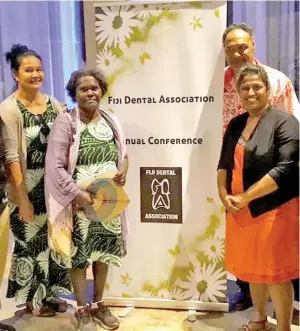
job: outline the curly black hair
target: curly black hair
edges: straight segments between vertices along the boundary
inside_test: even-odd
[[[38,53],[34,51],[29,49],[27,46],[19,44],[14,44],[9,52],[6,52],[5,55],[6,62],[10,64],[11,70],[14,72],[18,72],[21,63],[21,59],[24,57],[29,56],[34,56],[40,60],[42,63],[42,59],[41,57]]]
[[[70,78],[67,84],[66,89],[69,95],[73,102],[76,102],[76,89],[78,85],[80,77],[92,76],[98,81],[103,97],[106,93],[108,88],[108,83],[106,77],[103,72],[97,69],[82,69],[75,71],[72,73]]]
[[[252,75],[256,75],[260,76],[262,80],[265,84],[267,88],[268,92],[270,89],[270,83],[267,72],[265,70],[262,66],[258,65],[248,64],[244,66],[243,66],[240,70],[237,77],[237,89],[239,90],[245,76]]]
[[[254,46],[255,44],[255,37],[253,29],[247,24],[245,23],[241,23],[237,24],[232,24],[228,27],[226,29],[223,34],[222,41],[223,42],[223,46],[225,46],[225,41],[227,36],[231,31],[236,30],[242,30],[249,34],[253,43]]]

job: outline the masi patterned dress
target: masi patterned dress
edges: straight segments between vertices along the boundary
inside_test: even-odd
[[[48,99],[46,112],[42,115],[36,116],[31,113],[18,101],[16,101],[19,107],[23,117],[24,127],[26,133],[27,155],[27,171],[25,180],[29,198],[34,208],[34,221],[31,223],[20,221],[18,213],[19,211],[17,206],[11,206],[11,228],[15,238],[7,296],[9,298],[15,297],[18,303],[22,304],[28,301],[32,301],[33,308],[39,308],[42,304],[42,300],[47,297],[51,297],[52,293],[59,291],[69,295],[72,288],[69,280],[68,271],[62,264],[58,265],[60,258],[56,253],[48,248],[47,235],[48,230],[46,209],[44,193],[44,175],[45,159],[47,144],[47,137],[49,133],[46,126],[51,127],[57,115],[53,110],[50,100]]]
[[[72,261],[72,267],[77,268],[84,269],[88,267],[95,261],[100,261],[104,263],[116,266],[121,266],[121,259],[124,255],[124,246],[122,238],[120,216],[110,221],[101,222],[89,221],[82,212],[77,212],[74,218],[73,241],[75,251]],[[79,152],[75,174],[75,180],[83,180],[95,176],[112,169],[116,169],[118,154],[113,135],[113,132],[103,117],[98,121],[87,125],[82,122]]]

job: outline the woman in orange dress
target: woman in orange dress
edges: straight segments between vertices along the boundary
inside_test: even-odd
[[[225,134],[218,169],[218,186],[220,198],[227,210],[226,249],[226,264],[227,270],[241,280],[249,282],[252,300],[255,310],[253,320],[239,329],[246,331],[257,331],[270,330],[270,325],[267,321],[266,308],[269,293],[277,316],[277,331],[290,331],[294,293],[291,280],[299,277],[299,171],[298,167],[299,155],[299,123],[293,115],[270,106],[268,98],[269,90],[269,83],[267,74],[261,66],[248,65],[241,69],[237,81],[238,91],[246,112],[232,119]]]

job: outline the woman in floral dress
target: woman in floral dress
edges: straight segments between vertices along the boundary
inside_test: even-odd
[[[15,297],[19,304],[26,303],[28,310],[38,316],[45,317],[54,316],[57,312],[67,311],[67,303],[52,296],[57,291],[70,292],[71,286],[66,267],[60,266],[56,263],[57,253],[48,248],[47,235],[48,231],[44,189],[44,167],[48,136],[50,132],[50,127],[59,113],[63,111],[60,103],[39,91],[43,82],[44,76],[41,58],[37,53],[21,45],[13,45],[11,52],[6,54],[6,59],[10,63],[14,78],[17,83],[17,90],[0,104],[0,113],[2,121],[2,127],[3,141],[10,185],[11,219],[11,229],[15,238],[7,296],[10,298]]]
[[[72,229],[72,233],[69,238],[72,243],[71,255],[72,259],[70,273],[77,301],[76,317],[79,331],[95,331],[97,324],[106,329],[112,330],[119,327],[118,319],[113,315],[102,300],[109,265],[120,266],[122,258],[125,254],[125,241],[124,230],[126,226],[126,217],[125,213],[110,221],[97,222],[87,219],[80,210],[93,203],[93,199],[87,191],[83,191],[76,185],[77,181],[91,178],[109,170],[113,170],[117,172],[113,180],[119,185],[124,185],[128,168],[128,162],[123,132],[116,116],[99,105],[102,97],[107,92],[107,85],[105,77],[98,70],[80,70],[73,73],[68,83],[67,88],[69,95],[79,105],[68,114],[64,114],[58,117],[54,124],[50,135],[46,161],[46,193],[46,197],[50,222],[56,227],[59,222],[59,215],[68,215],[62,211],[65,207],[67,212],[73,204],[73,214],[70,222],[67,226],[65,217],[61,219],[62,233],[57,232],[58,238],[62,238],[68,229]],[[90,306],[86,304],[86,269],[92,265],[94,280],[94,299]],[[58,250],[67,251],[67,247],[61,248],[60,239],[52,238],[53,243],[56,243]],[[58,210],[58,203],[63,209]],[[51,231],[53,238],[55,233]]]

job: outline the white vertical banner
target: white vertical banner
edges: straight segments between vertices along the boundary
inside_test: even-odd
[[[225,214],[218,198],[216,182],[216,171],[221,145],[224,57],[222,47],[222,34],[226,26],[226,2],[213,2],[147,3],[102,3],[85,5],[86,39],[88,64],[90,68],[96,65],[106,73],[110,86],[108,94],[103,100],[103,105],[118,115],[126,134],[130,168],[127,179],[126,189],[131,199],[129,208],[130,232],[128,243],[128,255],[124,258],[122,268],[111,268],[106,288],[106,301],[111,304],[129,304],[137,306],[168,308],[189,308],[227,311],[227,285],[224,261]]]

